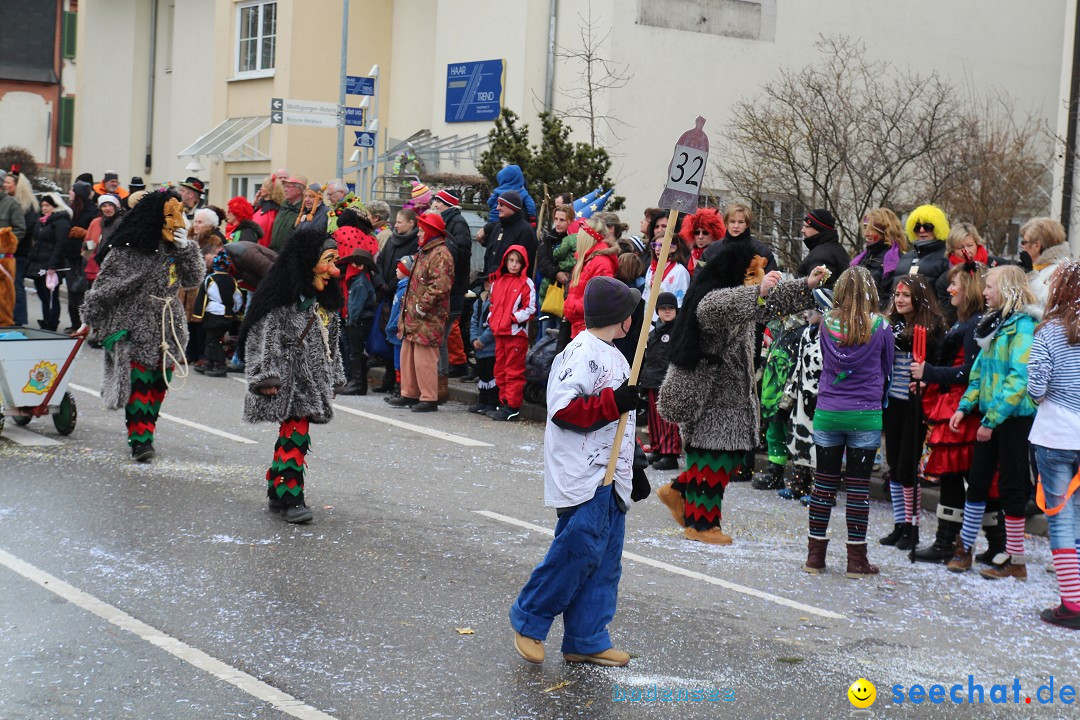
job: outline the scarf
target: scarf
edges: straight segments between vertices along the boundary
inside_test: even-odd
[[[1006,318],[1000,309],[988,309],[976,326],[975,331],[975,339],[980,348],[984,350],[988,348],[992,339]]]
[[[667,276],[672,272],[676,263],[672,260],[668,260],[667,265],[663,271],[662,280],[666,280]],[[655,275],[656,269],[658,263],[657,258],[654,257],[651,264],[650,268],[654,276]]]
[[[989,267],[989,256],[985,246],[979,245],[975,254],[974,261]],[[960,264],[970,259],[965,251],[960,253],[949,253],[948,258],[949,258],[950,266]]]

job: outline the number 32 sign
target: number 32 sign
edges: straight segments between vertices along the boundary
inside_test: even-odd
[[[698,203],[698,195],[700,191],[709,152],[709,140],[702,129],[706,119],[699,116],[696,120],[695,128],[683,133],[676,145],[674,155],[669,165],[667,181],[658,206],[665,209],[674,209],[691,214],[696,211]]]

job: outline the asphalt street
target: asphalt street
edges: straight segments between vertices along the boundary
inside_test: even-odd
[[[72,370],[79,425],[70,437],[59,437],[46,417],[0,437],[0,718],[660,718],[849,718],[848,685],[861,676],[877,685],[874,717],[1075,717],[1071,705],[1038,703],[1035,692],[1053,676],[1056,687],[1080,684],[1076,635],[1039,623],[1036,612],[1057,602],[1046,539],[1029,539],[1030,581],[995,582],[908,562],[905,555],[871,541],[870,558],[883,568],[879,579],[855,581],[843,577],[843,513],[835,512],[826,575],[805,575],[806,509],[740,483],[729,488],[724,522],[736,541],[728,548],[686,542],[655,495],[633,507],[627,522],[626,556],[612,636],[634,659],[627,668],[605,669],[566,664],[560,655],[561,623],[553,626],[543,666],[528,666],[513,650],[507,609],[546,549],[556,517],[542,501],[543,426],[532,422],[496,424],[453,402],[426,416],[389,408],[378,395],[338,398],[339,412],[330,425],[313,427],[307,494],[316,518],[309,526],[291,526],[266,510],[264,477],[277,428],[241,422],[244,383],[193,375],[164,402],[153,464],[133,464],[126,446],[122,413],[105,411],[93,393],[100,388],[101,351],[86,349]],[[895,703],[890,687],[963,683],[965,704]],[[632,701],[652,690],[717,690],[731,701]],[[872,539],[891,527],[890,511],[878,501],[871,510]],[[986,688],[986,704],[967,705],[968,676]],[[1009,684],[1008,704],[989,703],[993,684]],[[654,488],[673,473],[653,474]],[[1013,704],[1013,678],[1023,686]]]

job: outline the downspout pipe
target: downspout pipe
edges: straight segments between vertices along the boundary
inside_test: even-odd
[[[1068,237],[1072,216],[1074,185],[1074,176],[1076,169],[1078,118],[1080,111],[1080,12],[1077,12],[1074,24],[1073,56],[1071,69],[1065,154],[1065,160],[1062,190],[1061,222]]]
[[[548,50],[546,70],[545,97],[545,110],[551,112],[553,108],[554,78],[554,64],[556,48],[556,35],[558,4],[558,0],[549,0],[549,27]]]
[[[151,0],[151,23],[150,45],[148,63],[148,92],[147,109],[146,142],[144,165],[144,174],[149,176],[152,169],[152,149],[154,122],[156,54],[158,27],[158,6],[159,0]]]

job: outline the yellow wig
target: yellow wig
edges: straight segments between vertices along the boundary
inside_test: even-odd
[[[917,240],[914,227],[918,223],[928,223],[933,225],[933,233],[935,238],[941,241],[945,241],[950,231],[950,227],[944,211],[936,205],[928,204],[917,207],[911,211],[906,220],[905,229],[909,240],[913,243]]]

